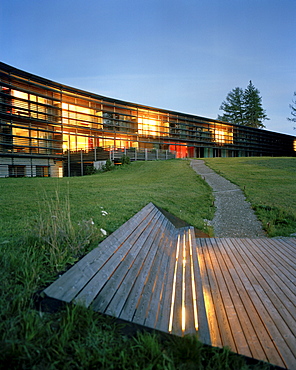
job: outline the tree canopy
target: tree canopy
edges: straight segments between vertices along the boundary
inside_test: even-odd
[[[219,109],[224,111],[223,115],[218,115],[218,119],[227,122],[240,125],[258,128],[264,128],[263,121],[269,119],[267,116],[265,111],[262,107],[262,99],[259,91],[253,84],[251,80],[245,90],[239,87],[234,88],[233,90],[229,92],[226,98],[222,103]]]

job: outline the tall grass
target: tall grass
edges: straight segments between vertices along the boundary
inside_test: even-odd
[[[206,164],[225,177],[236,184],[241,188],[252,205],[258,217],[262,222],[264,228],[267,232],[269,236],[289,236],[296,232],[296,158],[247,157],[249,158],[220,158],[206,159]]]

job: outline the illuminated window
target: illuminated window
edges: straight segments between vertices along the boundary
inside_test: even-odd
[[[222,145],[223,144],[233,144],[233,133],[232,128],[230,128],[226,126],[216,126],[216,127],[214,130],[214,138],[215,142]]]
[[[168,136],[169,132],[169,123],[167,122],[162,122],[159,120],[150,118],[146,118],[142,117],[144,118],[138,118],[138,134],[140,135],[147,136],[151,136],[155,137],[160,136]]]
[[[77,150],[87,150],[89,145],[89,138],[86,136],[77,136]]]
[[[13,137],[13,143],[17,152],[27,152],[29,151],[28,147],[30,142],[29,141],[29,131],[28,129],[18,128],[14,128],[12,129]]]
[[[28,110],[29,105],[28,102],[28,94],[20,91],[14,90],[12,90],[12,96],[16,98],[14,99],[13,100],[13,105],[14,109],[12,111],[13,114],[24,116],[28,116],[29,115]]]
[[[20,91],[14,90],[12,90],[12,95],[17,98],[28,100],[28,94]]]
[[[96,112],[92,109],[87,108],[71,104],[66,103],[62,103],[62,113],[63,123],[67,124],[68,122],[72,125],[83,126],[90,126],[92,122],[96,122],[98,120],[95,116],[94,118],[95,113]],[[69,122],[68,120],[69,117]]]
[[[295,152],[296,150],[296,140],[295,138],[293,145],[293,148]]]

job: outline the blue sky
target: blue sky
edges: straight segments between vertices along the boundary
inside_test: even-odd
[[[0,60],[21,69],[61,83],[103,95],[141,104],[214,118],[222,113],[219,108],[229,91],[236,87],[245,88],[251,80],[262,96],[262,104],[270,120],[265,122],[266,129],[296,135],[293,124],[286,119],[291,115],[289,106],[296,90],[296,0],[49,0],[0,0]]]

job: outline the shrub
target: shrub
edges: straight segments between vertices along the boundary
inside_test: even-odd
[[[115,167],[113,162],[109,159],[106,162],[106,164],[102,166],[102,170],[103,172],[107,172],[113,170]]]
[[[96,168],[92,165],[91,166],[87,166],[86,169],[86,175],[90,175],[94,174],[98,172]]]
[[[126,155],[123,155],[120,160],[120,163],[123,165],[129,165],[131,162],[130,157]]]

